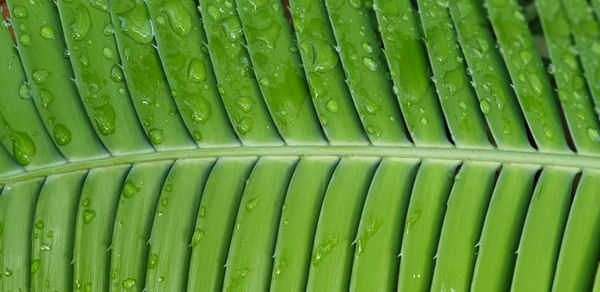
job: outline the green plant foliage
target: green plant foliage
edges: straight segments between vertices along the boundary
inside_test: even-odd
[[[600,0],[289,0],[199,0],[145,0],[5,0],[9,15],[0,28],[0,291],[574,291],[599,291],[600,221],[598,190],[600,186]]]

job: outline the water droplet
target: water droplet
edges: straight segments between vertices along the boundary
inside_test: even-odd
[[[109,135],[115,133],[115,123],[116,115],[113,107],[109,103],[101,106],[94,108],[94,121],[99,132],[103,135]]]
[[[268,79],[264,78],[259,80],[260,85],[266,86],[270,86],[270,81]]]
[[[42,220],[38,220],[37,222],[36,220],[35,227],[38,229],[43,229],[45,226],[44,222]]]
[[[489,113],[490,109],[490,105],[488,101],[486,99],[482,99],[480,102],[480,107],[482,112],[485,114]]]
[[[533,73],[528,73],[527,76],[529,83],[534,91],[537,95],[541,95],[542,94],[544,89],[541,81],[537,75]]]
[[[40,103],[43,108],[48,108],[48,107],[52,102],[54,100],[54,96],[53,95],[50,91],[45,89],[41,89],[40,92]]]
[[[588,128],[587,130],[587,134],[590,140],[596,142],[596,141],[600,141],[600,132],[598,129],[594,128]]]
[[[362,0],[349,0],[348,2],[351,7],[355,9],[359,9],[361,6],[361,4]]]
[[[247,113],[251,111],[253,107],[254,101],[254,100],[249,97],[241,97],[237,99],[236,100],[236,104],[242,111]]]
[[[37,70],[32,73],[32,75],[33,79],[36,84],[40,84],[46,81],[49,76],[50,76],[50,72],[46,71],[48,70],[40,69],[42,70]]]
[[[365,52],[370,53],[374,52],[372,47],[369,43],[363,42],[362,44],[362,48]]]
[[[25,34],[22,34],[19,38],[19,44],[24,45],[26,46],[30,44],[31,40],[29,35]]]
[[[85,224],[89,224],[95,217],[96,216],[96,212],[93,210],[89,209],[85,209],[82,214],[83,221]]]
[[[370,98],[366,98],[364,101],[365,108],[367,112],[367,114],[373,115],[377,113],[381,108],[381,104],[375,101]]]
[[[132,278],[128,278],[122,282],[122,287],[127,290],[132,289],[136,284],[136,280]]]
[[[327,102],[326,107],[328,111],[334,113],[338,111],[338,104],[336,100],[332,99]]]
[[[13,9],[13,13],[12,15],[17,18],[25,18],[28,16],[27,11],[25,7],[19,5],[15,5]]]
[[[523,62],[523,65],[527,65],[533,58],[533,56],[531,52],[526,50],[520,52],[521,61]]]
[[[72,36],[73,40],[82,40],[87,35],[89,31],[91,26],[91,22],[90,17],[88,10],[85,6],[81,5],[76,8],[73,21],[71,24]]]
[[[192,241],[192,246],[196,246],[202,240],[204,236],[204,232],[202,229],[198,228],[196,228],[193,234]]]
[[[192,58],[192,59],[189,64],[188,69],[188,78],[193,82],[199,82],[204,81],[206,77],[205,66],[203,62],[197,58]]]
[[[24,99],[28,99],[32,97],[32,93],[30,88],[28,84],[25,82],[20,86],[19,91],[19,95]]]
[[[158,262],[158,254],[154,253],[152,253],[149,255],[148,268],[149,270],[155,269]]]
[[[40,267],[41,261],[40,259],[34,259],[31,264],[31,268],[30,270],[32,274],[37,272],[38,271]]]
[[[370,71],[376,71],[377,69],[377,64],[372,58],[368,57],[364,57],[362,60],[365,67]]]
[[[251,118],[243,118],[237,123],[236,128],[239,134],[244,135],[246,134],[252,129],[253,121]]]
[[[139,43],[148,43],[152,42],[153,38],[153,33],[151,24],[149,20],[149,16],[146,8],[143,2],[136,3],[135,7],[119,16],[120,25],[122,32],[133,40]]]
[[[242,36],[243,32],[239,19],[235,16],[233,16],[221,21],[221,25],[226,36],[231,42],[235,42]]]
[[[54,32],[52,28],[48,26],[43,26],[40,31],[40,35],[44,38],[47,39],[54,39]]]
[[[157,145],[161,144],[164,138],[163,131],[162,129],[153,129],[149,131],[149,138],[152,144]]]
[[[428,120],[425,118],[421,118],[420,123],[422,124],[420,125],[426,126],[428,124]]]
[[[546,125],[543,128],[543,130],[545,137],[551,140],[553,139],[553,132],[550,126]]]
[[[192,27],[190,14],[186,10],[179,1],[164,1],[164,7],[163,12],[166,13],[169,19],[171,26],[177,35],[181,36],[185,36],[190,32]]]
[[[185,100],[186,105],[188,106],[191,112],[191,118],[194,123],[202,123],[207,121],[211,116],[212,112],[210,104],[205,98],[201,97],[194,100]]]
[[[112,49],[108,47],[104,47],[102,51],[103,54],[105,58],[109,59],[113,58],[113,53]]]
[[[71,132],[65,125],[58,123],[54,125],[53,134],[54,139],[57,145],[62,146],[67,145],[71,140]]]
[[[364,227],[362,228],[357,240],[357,250],[358,254],[361,254],[364,249],[366,245],[366,242],[372,237],[373,237],[378,230],[381,224],[381,222],[377,221],[367,221]]]
[[[312,64],[313,70],[317,72],[326,72],[332,69],[337,65],[338,61],[337,53],[323,40],[316,40],[311,43],[309,42],[303,42],[304,47],[303,49],[305,54],[310,51],[314,52],[314,58]]]
[[[123,79],[123,72],[119,65],[113,65],[113,66],[111,69],[111,79],[116,82],[121,82]]]
[[[325,256],[331,253],[338,243],[338,241],[339,241],[337,237],[333,237],[317,246],[313,252],[312,257],[312,264],[314,267],[318,266]]]
[[[454,95],[456,92],[464,87],[465,82],[463,73],[459,70],[458,69],[456,70],[450,71],[445,73],[443,77],[443,86],[448,90],[451,95]]]
[[[198,142],[202,141],[202,136],[201,132],[197,131],[193,131],[192,135],[194,140]]]
[[[82,66],[87,67],[89,65],[89,61],[87,56],[86,55],[82,55],[79,59],[80,62]]]
[[[211,18],[215,21],[219,21],[221,17],[221,14],[218,8],[213,5],[208,5],[207,10],[207,12]]]
[[[265,5],[270,1],[268,0],[249,0],[250,4],[252,5],[254,10],[261,7]]]
[[[167,207],[169,202],[168,198],[164,198],[162,199],[161,200],[161,204],[163,207]]]
[[[132,181],[128,180],[129,181],[126,181],[123,187],[122,193],[124,198],[130,198],[134,196],[139,190]]]
[[[245,204],[245,208],[247,212],[252,212],[258,203],[259,202],[259,198],[257,197],[255,197],[251,199]]]
[[[21,165],[25,166],[29,164],[31,157],[35,154],[36,150],[35,145],[29,136],[24,133],[20,132],[14,132],[13,136],[11,137],[13,149],[13,155],[16,161]]]
[[[102,0],[90,0],[90,2],[91,6],[101,11],[106,12],[108,11],[108,1]]]
[[[52,250],[52,248],[51,244],[47,243],[42,243],[40,246],[40,250],[43,251],[48,251]]]
[[[113,34],[114,34],[114,29],[112,23],[109,23],[105,25],[103,29],[103,33],[105,36],[109,36]]]

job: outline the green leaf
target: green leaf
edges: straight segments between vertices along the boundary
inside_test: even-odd
[[[7,0],[8,18],[0,27],[0,288],[4,291],[374,291],[578,291],[599,290],[600,216],[597,211],[600,164],[599,72],[600,33],[597,15],[600,1],[518,0],[289,0],[289,4],[275,0],[199,0],[149,0]]]

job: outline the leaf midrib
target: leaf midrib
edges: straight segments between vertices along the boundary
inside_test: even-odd
[[[273,156],[341,156],[388,157],[421,159],[462,160],[489,162],[529,164],[551,166],[600,169],[600,157],[583,155],[572,152],[558,153],[546,153],[535,151],[500,150],[494,149],[477,149],[446,147],[383,146],[256,146],[249,147],[204,148],[200,149],[156,152],[121,156],[67,163],[20,173],[0,176],[0,184],[5,184],[53,174],[100,167],[153,161],[215,157]]]

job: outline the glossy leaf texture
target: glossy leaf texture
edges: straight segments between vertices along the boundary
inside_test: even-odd
[[[600,117],[600,0],[199,0],[8,0],[0,29],[0,291],[506,291],[599,291],[598,265],[600,254]]]

